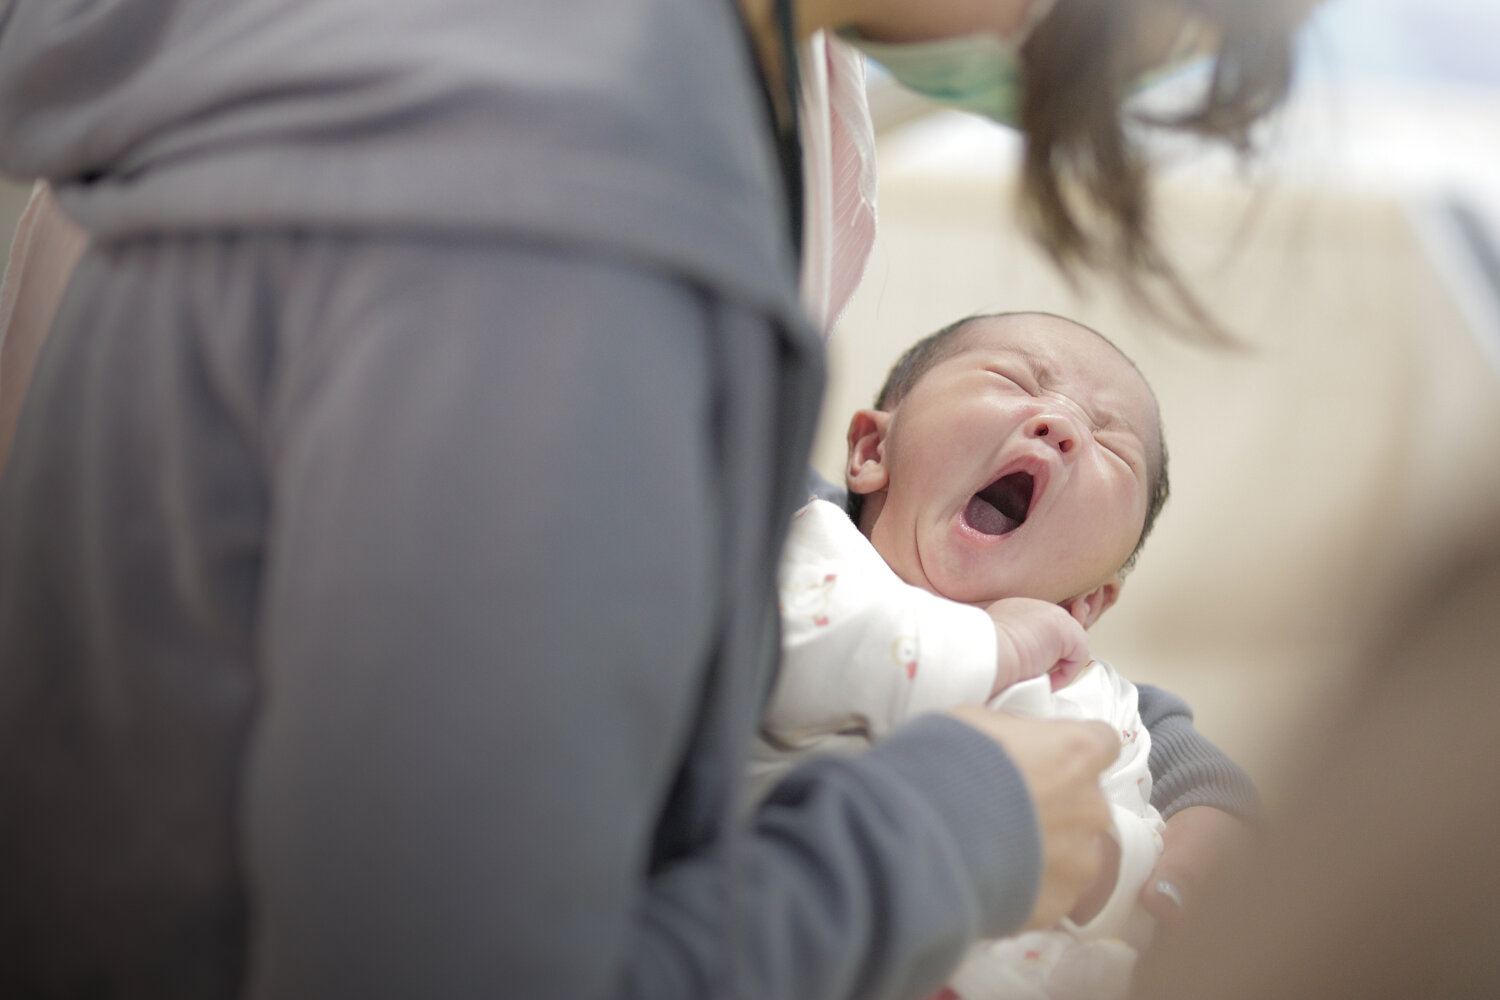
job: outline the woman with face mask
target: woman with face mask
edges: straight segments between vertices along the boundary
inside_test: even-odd
[[[1038,150],[1038,229],[1064,259],[1140,244],[1131,199],[1134,160],[1108,155],[1116,100],[1142,67],[1134,4],[1064,0],[1045,16],[999,0],[867,3],[571,0],[567,3],[331,0],[119,0],[81,5],[15,0],[0,19],[0,168],[47,181],[91,239],[57,312],[0,489],[0,920],[0,993],[180,996],[910,996],[937,985],[971,940],[1053,922],[1093,876],[1106,810],[1096,784],[1115,737],[1093,726],[1009,719],[983,711],[921,720],[858,760],[819,762],[790,776],[752,817],[737,816],[735,784],[771,669],[774,553],[800,489],[821,378],[819,338],[799,306],[795,267],[806,213],[795,66],[803,46],[830,29],[870,45],[995,36],[1020,55],[1020,121]],[[1226,0],[1215,22],[1226,50],[1283,60],[1293,17],[1241,14]],[[1070,172],[1120,209],[1101,237],[1046,201]],[[1202,127],[1255,117],[1277,94],[1232,72]],[[1231,17],[1256,21],[1247,49]],[[1053,79],[1067,99],[1034,96]]]

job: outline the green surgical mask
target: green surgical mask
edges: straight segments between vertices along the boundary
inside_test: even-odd
[[[1021,95],[1021,47],[1053,8],[1057,0],[1030,0],[1021,22],[1005,39],[989,32],[917,42],[882,43],[864,39],[851,31],[840,32],[845,40],[885,68],[902,85],[938,103],[985,116],[1003,124],[1018,126]]]
[[[883,43],[863,39],[850,32],[842,32],[841,37],[885,69],[902,85],[940,104],[979,114],[1011,126],[1018,125],[1021,93],[1020,40],[1003,40],[996,35],[984,33],[918,42]]]
[[[976,113],[1012,127],[1018,127],[1022,93],[1020,49],[1052,8],[1056,0],[1031,0],[1024,23],[1005,39],[988,32],[926,41],[885,43],[867,40],[847,28],[839,36],[887,70],[902,85],[942,105]],[[1190,19],[1183,22],[1170,52],[1162,65],[1143,75],[1130,89],[1137,92],[1194,60],[1202,50],[1203,26]]]

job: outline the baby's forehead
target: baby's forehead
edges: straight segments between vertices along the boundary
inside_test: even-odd
[[[1115,412],[1132,425],[1151,448],[1160,434],[1160,411],[1152,388],[1134,363],[1108,339],[1085,325],[1046,313],[1022,313],[976,319],[960,332],[954,357],[980,365],[993,356],[1013,357],[1026,365],[1044,384],[1087,392],[1097,403]]]
[[[994,351],[1018,355],[1049,374],[1086,381],[1103,381],[1151,396],[1150,387],[1134,364],[1119,348],[1097,331],[1068,319],[1044,313],[1022,313],[976,319],[960,332],[956,353]],[[1128,371],[1130,378],[1119,377]]]
[[[1010,313],[974,318],[962,328],[958,338],[963,348],[1011,348],[1035,352],[1045,350],[1063,355],[1090,354],[1101,348],[1129,364],[1128,359],[1101,334],[1078,322],[1048,313]]]

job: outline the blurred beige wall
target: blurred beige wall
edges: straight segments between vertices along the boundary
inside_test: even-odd
[[[1165,685],[1194,704],[1200,727],[1250,770],[1274,802],[1287,746],[1346,690],[1355,649],[1429,559],[1463,540],[1467,524],[1500,511],[1500,400],[1495,373],[1422,246],[1406,206],[1393,198],[1275,181],[1250,192],[1228,183],[1178,180],[1159,190],[1163,240],[1203,298],[1250,347],[1239,353],[1192,345],[1129,308],[1104,282],[1074,293],[1019,233],[1008,184],[899,167],[882,175],[879,241],[859,295],[847,311],[831,345],[832,379],[813,461],[828,476],[841,479],[844,428],[852,409],[867,405],[892,361],[915,338],[967,313],[1038,308],[1071,316],[1104,332],[1138,362],[1159,395],[1172,459],[1173,496],[1118,603],[1092,631],[1093,649],[1135,679]]]

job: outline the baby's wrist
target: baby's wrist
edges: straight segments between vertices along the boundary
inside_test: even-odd
[[[1039,674],[1040,670],[1028,672],[1026,664],[1011,640],[1002,632],[997,637],[997,652],[994,681],[992,686],[991,697],[1015,684]]]
[[[997,665],[989,694],[990,699],[994,697],[1015,683],[1016,679],[1008,675],[1003,666]]]

